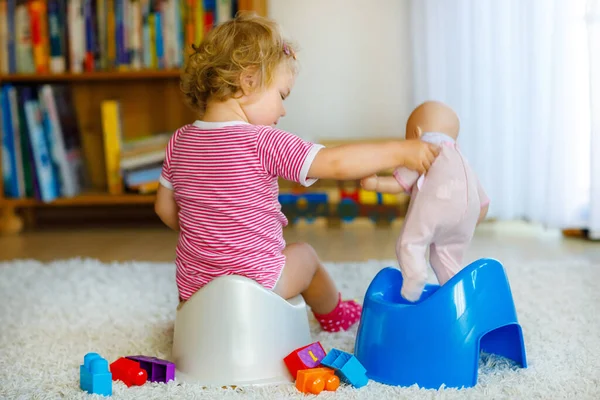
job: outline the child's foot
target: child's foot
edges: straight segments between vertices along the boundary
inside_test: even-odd
[[[334,310],[327,314],[323,315],[314,313],[317,320],[323,329],[328,332],[337,332],[342,330],[345,331],[357,322],[359,321],[362,312],[362,308],[359,304],[352,300],[341,301],[341,295],[340,293],[338,303]]]

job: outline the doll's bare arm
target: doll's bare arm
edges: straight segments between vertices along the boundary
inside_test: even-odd
[[[489,206],[490,200],[481,183],[478,178],[477,182],[477,186],[478,194],[480,202],[480,212],[477,223],[478,225],[486,218],[489,208]]]
[[[486,217],[488,212],[489,206],[489,204],[488,204],[481,207],[480,212],[477,223],[478,226]]]
[[[372,175],[372,176],[365,178],[361,181],[361,185],[365,190],[378,192],[381,193],[387,193],[394,194],[401,193],[404,189],[393,176],[382,176]]]

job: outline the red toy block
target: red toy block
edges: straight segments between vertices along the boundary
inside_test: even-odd
[[[316,342],[295,350],[283,359],[293,378],[296,379],[298,371],[301,370],[315,368],[319,366],[322,359],[327,355],[319,342]]]
[[[122,357],[110,364],[110,370],[112,374],[112,380],[120,380],[128,387],[133,385],[140,386],[147,382],[147,372],[141,368],[140,363],[123,357]]]

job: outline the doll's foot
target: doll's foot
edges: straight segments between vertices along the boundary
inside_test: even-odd
[[[405,299],[411,302],[415,302],[419,300],[425,286],[425,281],[422,282],[418,280],[404,280],[401,290],[401,296]]]
[[[362,312],[362,308],[359,304],[352,300],[341,301],[341,295],[340,293],[338,303],[334,310],[327,314],[323,315],[313,313],[324,331],[331,332],[346,331],[357,322],[359,321]]]

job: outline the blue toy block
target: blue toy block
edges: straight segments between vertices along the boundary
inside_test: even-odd
[[[370,284],[366,294],[355,346],[355,355],[366,368],[368,377],[381,383],[400,386],[410,386],[417,383],[419,387],[437,389],[442,386],[458,388],[476,386],[480,351],[499,355],[513,360],[523,368],[527,368],[525,348],[521,327],[518,322],[510,286],[504,268],[497,260],[481,259],[466,267],[442,286],[428,284],[418,302],[410,303],[401,297],[402,276],[400,270],[393,268],[386,268],[380,271]]]
[[[88,393],[108,396],[112,396],[112,375],[109,369],[109,365],[106,359],[102,358],[98,353],[87,353],[84,357],[84,364],[80,366],[80,388]]]
[[[334,348],[329,352],[321,362],[321,365],[334,369],[342,381],[355,387],[360,388],[368,384],[368,378],[366,374],[366,370],[362,364],[353,355]]]

